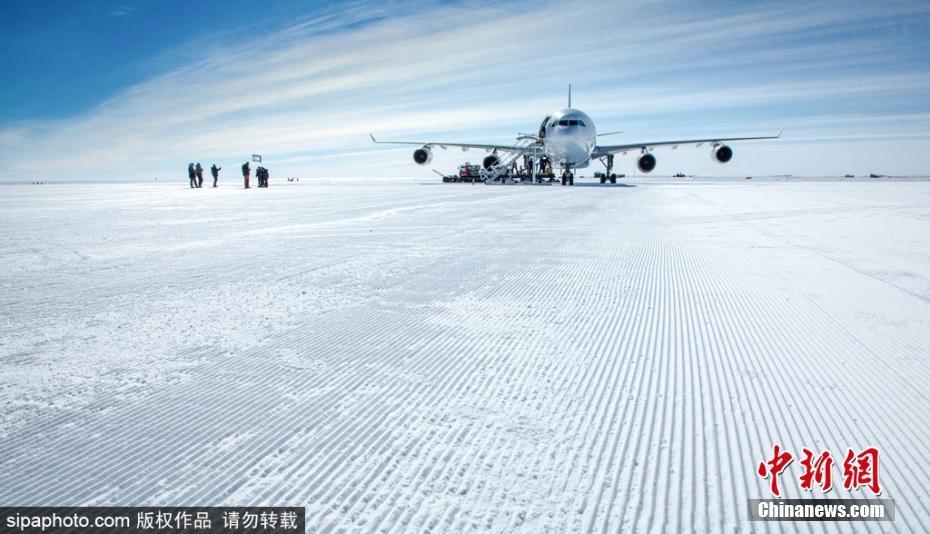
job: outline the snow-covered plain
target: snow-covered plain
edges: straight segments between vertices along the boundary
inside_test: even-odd
[[[181,185],[21,185],[0,187],[0,336],[0,505],[144,505],[266,504],[307,506],[308,531],[751,531],[930,531],[930,181],[854,180],[841,181],[635,180],[625,186],[515,187],[376,182],[307,182],[245,191],[228,182],[219,189],[190,190]],[[800,457],[801,447],[831,451],[841,465],[846,448],[880,447],[882,496],[897,500],[895,523],[749,523],[745,498],[769,498],[768,484],[755,471],[776,441]],[[785,497],[802,497],[799,457],[780,479]],[[868,490],[846,491],[837,465],[831,498],[872,497]]]

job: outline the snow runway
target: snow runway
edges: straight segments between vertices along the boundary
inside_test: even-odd
[[[0,505],[160,505],[255,504],[307,506],[308,531],[566,531],[930,531],[930,192],[927,181],[716,181],[680,183],[639,180],[630,187],[534,188],[375,182],[281,185],[265,190],[191,190],[171,185],[5,186],[0,199],[2,234],[0,386]],[[895,523],[749,523],[745,498],[768,498],[768,483],[754,472],[776,441],[792,451],[880,447],[884,497],[897,500]],[[785,497],[802,497],[797,460],[780,479]],[[832,498],[872,497],[838,487]]]

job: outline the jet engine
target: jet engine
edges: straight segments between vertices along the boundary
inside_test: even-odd
[[[722,164],[729,162],[733,156],[733,151],[729,146],[725,145],[719,145],[713,148],[711,155],[714,162]]]
[[[648,152],[644,153],[638,158],[637,165],[640,171],[644,173],[648,173],[655,169],[657,161],[654,155]]]
[[[425,165],[431,162],[432,158],[432,153],[430,149],[426,147],[421,147],[423,148],[416,149],[413,154],[413,158],[416,163],[420,165]]]
[[[493,153],[483,159],[483,169],[488,170],[501,164],[501,160],[497,154]]]

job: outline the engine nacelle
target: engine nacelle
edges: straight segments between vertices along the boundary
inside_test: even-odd
[[[419,165],[425,165],[431,162],[432,158],[432,153],[430,149],[426,147],[422,147],[414,151],[413,156],[414,161]]]
[[[719,145],[714,147],[711,154],[712,160],[717,163],[723,164],[728,162],[732,159],[733,155],[733,151],[729,146],[725,145]]]
[[[500,157],[496,154],[492,153],[484,158],[482,164],[484,169],[489,170],[494,167],[500,165],[501,161]]]
[[[656,166],[657,161],[654,155],[648,152],[641,155],[638,159],[637,166],[640,171],[644,173],[648,173],[654,170]]]

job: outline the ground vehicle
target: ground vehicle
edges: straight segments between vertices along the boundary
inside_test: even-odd
[[[479,181],[482,179],[480,175],[480,165],[474,165],[469,162],[467,162],[459,166],[457,173],[443,176],[443,182],[447,183],[468,182],[474,182]]]

